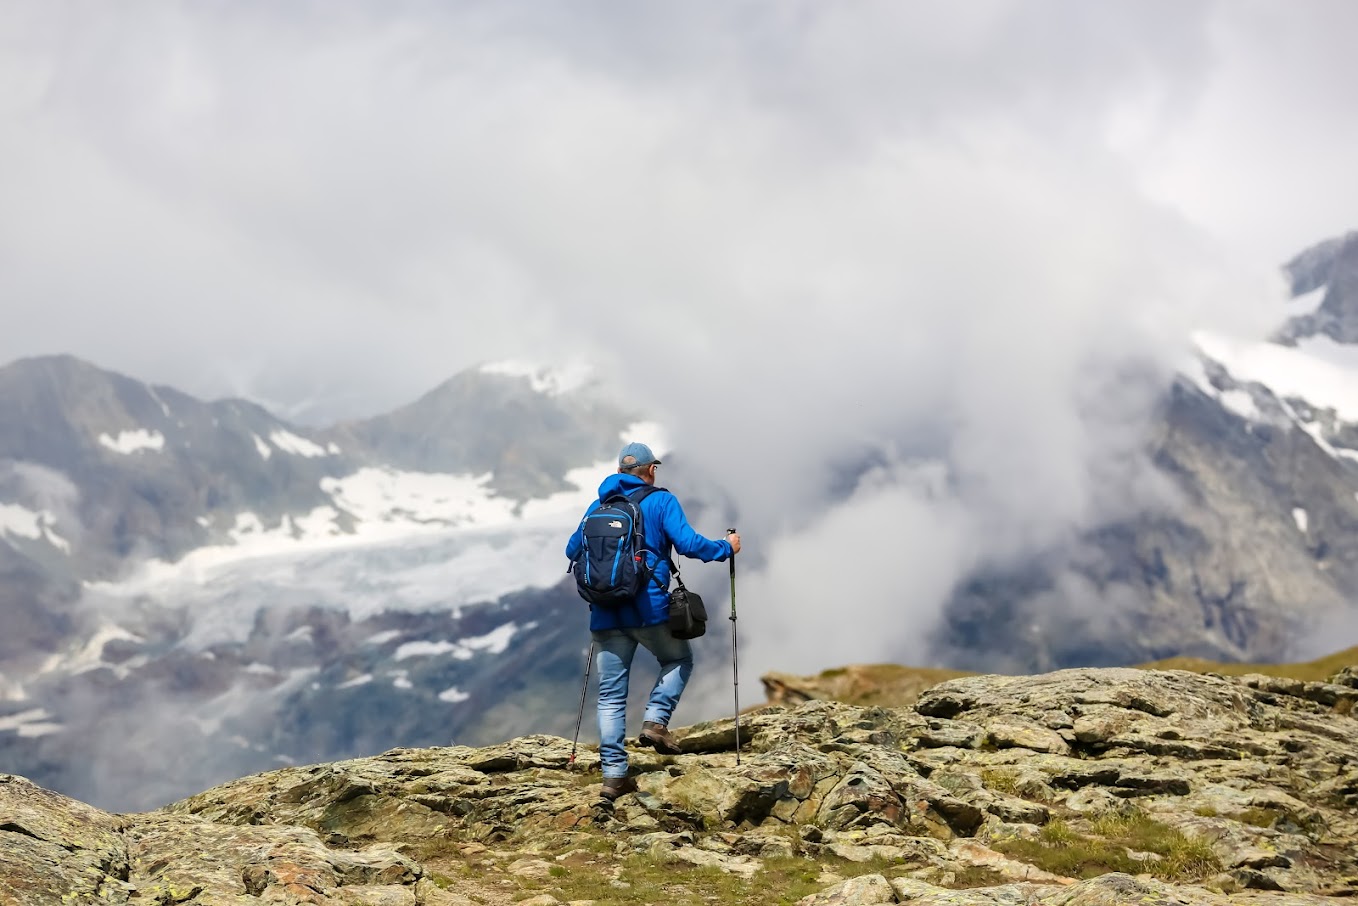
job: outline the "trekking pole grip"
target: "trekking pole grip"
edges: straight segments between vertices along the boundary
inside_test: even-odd
[[[735,594],[735,554],[734,549],[729,559],[729,568],[731,587],[731,611],[730,620],[736,621]],[[736,527],[729,527],[727,531],[728,536],[738,533]]]

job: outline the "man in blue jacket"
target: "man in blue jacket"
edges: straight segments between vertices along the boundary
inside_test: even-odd
[[[666,754],[679,754],[680,747],[667,726],[693,669],[693,658],[688,640],[675,639],[668,630],[668,592],[672,551],[707,562],[725,560],[740,550],[740,535],[731,532],[725,540],[711,540],[697,533],[689,524],[677,497],[661,488],[645,496],[639,506],[644,529],[647,565],[654,570],[654,581],[648,582],[630,603],[611,609],[591,604],[590,628],[598,653],[599,690],[597,707],[603,780],[602,797],[610,801],[636,789],[636,781],[627,776],[628,761],[624,743],[630,665],[639,644],[656,656],[660,669],[647,706],[638,742]],[[654,485],[659,461],[646,444],[633,442],[626,445],[619,454],[618,472],[603,480],[597,499],[588,509],[586,519],[606,498]],[[583,545],[583,520],[566,546],[566,556],[573,561]]]

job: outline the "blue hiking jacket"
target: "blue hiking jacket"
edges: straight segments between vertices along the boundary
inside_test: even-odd
[[[646,547],[646,562],[654,571],[654,576],[629,604],[612,609],[591,605],[590,631],[658,625],[668,621],[668,588],[671,581],[669,560],[673,552],[706,562],[726,560],[731,554],[731,545],[728,541],[708,539],[696,532],[689,524],[677,497],[662,488],[650,494],[640,503]],[[640,477],[616,472],[600,483],[598,499],[591,504],[566,546],[565,555],[573,560],[583,545],[583,523],[588,516],[600,507],[603,500],[619,493],[628,494],[647,485]]]

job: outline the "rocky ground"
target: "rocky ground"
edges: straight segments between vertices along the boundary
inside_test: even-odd
[[[572,765],[570,740],[533,735],[488,748],[397,749],[372,758],[275,771],[237,780],[155,812],[112,816],[12,776],[0,775],[0,904],[217,904],[293,903],[398,906],[580,902],[612,903],[1001,904],[1320,904],[1358,891],[1358,677],[1351,668],[1325,682],[1125,669],[1078,669],[1028,677],[974,676],[934,685],[910,708],[862,707],[821,699],[744,715],[739,760],[732,720],[697,725],[682,732],[685,755],[633,754],[640,791],[600,808],[596,752],[584,749]]]
[[[943,681],[973,675],[971,672],[937,668],[910,667],[891,664],[857,664],[825,670],[816,675],[802,676],[779,672],[768,672],[760,677],[768,704],[792,707],[810,700],[825,699],[866,706],[901,707],[913,705],[925,690]]]

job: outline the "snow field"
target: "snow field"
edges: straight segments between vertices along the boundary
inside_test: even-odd
[[[1288,417],[1332,457],[1358,461],[1358,450],[1335,446],[1326,436],[1325,428],[1319,421],[1305,419],[1287,400],[1301,399],[1317,411],[1331,410],[1340,421],[1358,425],[1358,347],[1336,343],[1326,337],[1308,338],[1292,348],[1261,341],[1243,341],[1203,332],[1194,334],[1194,341],[1201,353],[1221,365],[1239,382],[1263,384],[1276,397]],[[1182,370],[1203,392],[1219,401],[1224,408],[1249,421],[1262,422],[1265,418],[1248,392],[1241,389],[1220,391],[1210,383],[1201,361],[1195,361]]]
[[[1297,316],[1314,313],[1321,305],[1328,290],[1328,285],[1323,285],[1315,289],[1292,298],[1288,301],[1286,311],[1289,316]]]
[[[564,544],[602,479],[617,469],[612,458],[571,470],[564,477],[567,490],[520,504],[493,494],[490,475],[450,475],[370,468],[321,482],[333,504],[286,516],[271,526],[257,513],[237,513],[224,542],[196,549],[176,562],[154,560],[141,563],[133,574],[118,581],[86,584],[86,594],[125,601],[135,599],[193,612],[193,626],[181,646],[201,649],[218,642],[241,641],[252,623],[259,601],[268,600],[276,607],[325,605],[346,611],[356,623],[388,611],[456,610],[529,588],[548,588],[565,575]],[[396,659],[443,654],[464,661],[479,652],[500,653],[520,628],[508,623],[483,636],[460,640],[412,641],[398,648]],[[640,422],[623,431],[619,441],[645,440],[662,456],[669,449],[658,426]],[[397,688],[411,688],[408,677],[400,670],[382,675]],[[384,645],[399,636],[388,631],[368,638],[367,644]]]
[[[55,516],[49,511],[34,511],[20,505],[0,503],[0,533],[32,540],[43,540],[65,553],[70,554],[70,543],[55,532]]]
[[[519,630],[515,623],[511,622],[500,626],[485,635],[463,639],[454,642],[446,641],[435,642],[423,641],[414,641],[403,644],[397,648],[393,659],[398,661],[417,656],[434,656],[448,654],[459,660],[470,660],[478,650],[491,654],[498,654],[505,651],[513,637]]]
[[[524,530],[536,532],[568,533],[595,494],[596,484],[617,467],[611,459],[572,470],[563,477],[570,489],[518,505],[510,499],[496,496],[490,488],[491,474],[459,475],[367,467],[342,478],[322,478],[321,487],[334,503],[303,514],[285,515],[277,526],[267,526],[256,513],[238,513],[227,543],[198,548],[176,562],[148,560],[132,575],[119,582],[91,583],[86,587],[120,597],[154,593],[156,589],[185,584],[202,585],[245,561],[303,556],[360,547],[387,545],[417,538]],[[647,437],[659,456],[667,450],[662,431],[654,423],[638,423],[623,433],[624,438]],[[523,572],[521,566],[502,561],[493,565],[468,563],[478,575],[487,568],[506,569],[510,575]],[[506,591],[552,583],[546,578],[519,584]],[[347,533],[340,525],[341,512],[353,518],[353,530]]]
[[[269,439],[276,447],[284,452],[308,458],[318,458],[336,454],[340,452],[339,448],[332,443],[327,447],[322,447],[318,444],[310,440],[284,430],[275,430],[269,434]]]
[[[49,656],[38,671],[39,675],[54,673],[66,675],[76,675],[107,666],[102,657],[104,645],[117,639],[138,643],[145,640],[124,628],[111,623],[106,623],[94,632],[92,636],[78,646]],[[128,671],[145,662],[145,658],[134,658],[114,666],[124,677]]]
[[[1262,383],[1280,398],[1297,397],[1320,409],[1332,409],[1345,422],[1358,423],[1358,348],[1335,343],[1327,338],[1309,338],[1292,348],[1261,341],[1242,341],[1199,331],[1193,335],[1194,342],[1203,353],[1223,366],[1239,381]]]
[[[129,455],[148,450],[157,452],[163,449],[165,444],[164,436],[160,432],[143,429],[127,431],[122,431],[116,437],[102,432],[98,437],[98,443],[118,454]]]

